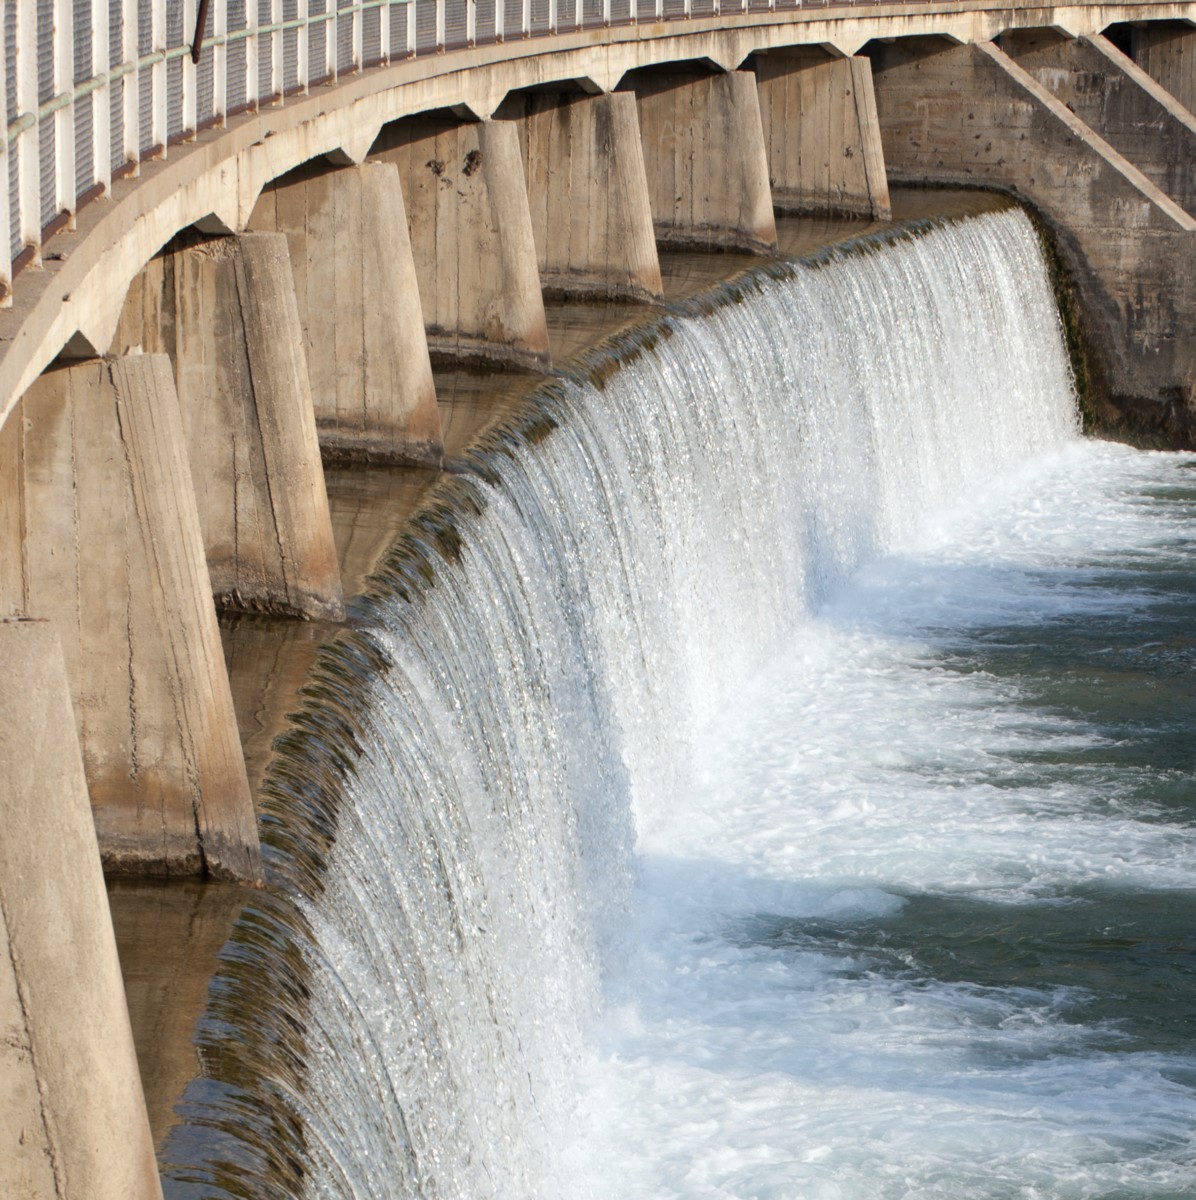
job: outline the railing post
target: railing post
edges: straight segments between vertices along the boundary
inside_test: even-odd
[[[352,12],[352,56],[354,69],[359,72],[364,68],[363,38],[363,15],[360,2],[354,5]]]
[[[0,138],[0,178],[3,182],[2,194],[5,198],[3,209],[3,218],[0,227],[4,232],[0,236],[0,308],[11,307],[12,301],[11,242],[11,207],[7,128],[9,121],[7,109],[7,22],[0,22],[0,129],[5,133]]]
[[[284,89],[284,36],[281,30],[276,30],[269,35],[271,42],[271,64],[268,99],[273,100],[281,96]],[[277,26],[282,20],[282,0],[271,0],[270,9],[270,25]]]
[[[226,124],[228,104],[228,47],[223,40],[228,33],[227,14],[227,4],[221,0],[217,0],[213,12],[212,20],[213,44],[202,51],[212,55],[213,82],[213,120],[220,125]]]
[[[505,41],[505,0],[493,0],[495,7],[495,17],[494,34],[496,42],[501,43]]]
[[[408,57],[415,57],[417,53],[417,31],[416,4],[415,0],[409,0],[407,7],[407,42],[406,51]]]
[[[521,35],[526,38],[531,36],[531,9],[530,0],[522,0],[521,11]]]
[[[575,7],[574,20],[575,28],[579,30],[583,28],[584,24],[584,0],[575,0]]]
[[[111,101],[110,85],[107,81],[109,57],[108,5],[102,0],[91,0],[90,8],[92,25],[91,72],[93,77],[104,77],[105,81],[92,95],[91,120],[94,182],[107,194],[111,191],[110,107]]]
[[[383,63],[389,63],[392,57],[391,52],[391,21],[392,5],[388,3],[381,7],[379,16],[380,46],[379,52]]]
[[[444,53],[446,38],[446,0],[436,0],[436,53]]]
[[[151,65],[150,118],[151,152],[164,157],[167,141],[168,101],[168,77],[167,64],[163,58]],[[156,54],[165,50],[167,38],[166,0],[152,0],[151,13],[151,51]]]
[[[140,158],[140,114],[138,98],[139,73],[135,69],[123,76],[121,84],[122,128],[122,143],[113,149],[114,161],[119,155],[119,161],[113,165],[114,173],[129,163],[138,163]],[[128,64],[136,62],[138,55],[138,19],[137,0],[122,0],[120,64]]]
[[[54,128],[54,172],[51,220],[64,213],[73,214],[75,206],[74,115],[73,104],[58,107],[52,117]],[[73,6],[70,0],[54,0],[53,19],[53,62],[52,95],[56,97],[73,89]]]
[[[35,115],[38,107],[37,50],[37,21],[35,7],[27,4],[16,4],[17,35],[17,116],[33,118],[32,123],[18,134],[16,147],[19,175],[19,239],[23,249],[33,249],[36,261],[40,253],[40,177],[39,132]]]
[[[550,33],[555,35],[559,29],[559,0],[549,0],[549,29]]]
[[[188,53],[182,57],[181,88],[182,127],[180,134],[184,136],[188,134],[194,136],[198,123],[196,64],[192,60],[192,55]],[[190,46],[195,33],[197,17],[196,0],[183,0],[182,44]]]
[[[297,28],[296,45],[296,85],[301,94],[307,94],[310,80],[309,63],[309,26],[304,22]],[[304,0],[301,4],[297,6],[297,13],[299,17],[310,16],[311,5],[309,0]]]
[[[466,46],[473,47],[476,43],[476,0],[466,0]]]

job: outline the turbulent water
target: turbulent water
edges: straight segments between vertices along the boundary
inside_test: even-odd
[[[1011,210],[754,278],[595,357],[590,374],[553,385],[534,416],[495,438],[400,547],[358,616],[379,669],[355,705],[319,880],[303,887],[303,1065],[287,1095],[307,1197],[550,1198],[1177,1197],[1195,1195],[1196,1082],[1191,1007],[1196,838],[1191,827],[1193,460],[1082,441],[1051,293],[1029,222]]]

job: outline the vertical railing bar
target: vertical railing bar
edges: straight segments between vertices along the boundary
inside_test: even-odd
[[[102,188],[105,194],[111,191],[110,110],[110,85],[107,79],[109,64],[109,43],[108,6],[105,0],[91,0],[90,6],[92,31],[91,48],[91,70],[93,77],[103,77],[104,81],[92,95],[92,159],[94,184]]]
[[[19,156],[19,236],[22,247],[33,250],[35,262],[40,261],[40,135],[38,123],[35,121],[18,135],[16,150]],[[35,5],[26,3],[16,5],[17,35],[17,105],[19,114],[36,113],[38,108],[37,49],[37,17]]]
[[[53,194],[54,216],[66,213],[73,214],[75,209],[76,187],[74,105],[64,105],[53,114],[54,128],[54,173]],[[54,0],[53,57],[53,95],[59,95],[74,89],[73,55],[73,5],[70,0]]]
[[[476,43],[476,0],[466,0],[466,43],[468,47],[473,47]]]
[[[209,52],[213,54],[212,68],[213,74],[213,118],[215,123],[221,125],[226,124],[228,104],[228,48],[223,39],[228,31],[227,8],[226,0],[217,0],[213,14],[213,34],[216,43]]]
[[[578,30],[582,29],[584,25],[584,0],[575,0],[574,19],[574,27]]]
[[[407,41],[406,52],[408,57],[415,57],[418,49],[417,40],[418,32],[416,6],[415,0],[409,0],[407,7]]]
[[[436,23],[435,40],[437,53],[444,53],[446,38],[446,0],[436,0]]]
[[[505,0],[493,0],[495,11],[494,37],[496,42],[501,44],[505,39]]]
[[[355,71],[362,71],[364,64],[363,41],[363,16],[360,2],[352,8],[352,58]]]
[[[182,136],[194,135],[198,122],[197,91],[197,67],[189,53],[182,57],[181,85],[182,89]],[[198,14],[195,0],[183,0],[182,40],[184,44],[189,44],[194,36]],[[209,46],[208,53],[212,53]]]
[[[271,36],[271,67],[269,87],[271,101],[281,98],[284,88],[284,33],[276,28]],[[278,27],[282,19],[282,0],[271,0],[270,11],[270,18],[272,26]]]
[[[309,50],[309,24],[305,22],[298,27],[296,38],[296,52],[297,56],[296,75],[296,85],[300,94],[307,94],[310,76],[308,58]],[[300,8],[306,8],[306,12],[298,15],[311,17],[311,0],[300,0]]]
[[[602,0],[602,18],[604,27],[609,27],[611,23],[611,0]]]
[[[260,60],[260,34],[250,33],[245,38],[245,103],[251,110],[257,110],[260,105],[260,74],[259,70]],[[246,9],[246,30],[256,29],[259,24],[257,0],[247,0]]]
[[[549,32],[554,35],[558,32],[559,24],[559,13],[558,8],[559,0],[549,0],[549,11],[548,16]]]
[[[130,162],[136,173],[140,159],[141,132],[139,98],[139,72],[134,71],[125,75],[122,88],[123,121],[122,119],[123,143],[119,148],[120,159],[119,168],[123,169]],[[122,64],[135,62],[138,56],[139,33],[137,0],[123,0],[121,51]]]
[[[0,224],[4,234],[0,238],[0,308],[12,307],[11,210],[12,206],[8,157],[9,151],[7,135],[0,139],[0,177],[3,181],[2,193],[6,200],[3,220]],[[3,6],[0,4],[0,130],[7,130],[9,115],[7,111],[7,60],[6,23],[3,19]]]
[[[151,68],[150,124],[152,149],[158,156],[165,157],[168,138],[168,67],[164,59],[153,64]],[[153,0],[151,7],[151,52],[159,52],[166,48],[167,35],[166,0]]]

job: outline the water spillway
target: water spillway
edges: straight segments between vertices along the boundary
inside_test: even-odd
[[[1118,754],[1077,697],[1074,665],[1031,687],[1042,621],[1113,646],[1126,618],[1179,586],[1185,459],[1081,443],[1068,364],[1036,234],[1022,213],[1008,209],[753,273],[600,348],[576,374],[550,382],[427,502],[357,605],[353,630],[327,652],[272,777],[264,832],[275,889],[242,921],[203,1032],[210,1077],[192,1089],[165,1158],[171,1195],[443,1198],[1181,1195],[1195,1109],[1190,1049],[1161,1012],[1114,1012],[1123,924],[1173,914],[1163,942],[1178,945],[1194,853],[1173,764]],[[1150,985],[1168,991],[1180,980],[1170,963]]]

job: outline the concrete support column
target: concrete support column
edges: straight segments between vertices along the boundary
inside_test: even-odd
[[[0,692],[5,698],[4,719],[0,724],[0,929],[0,1194],[18,1200],[160,1200],[162,1194],[143,1097],[60,647],[49,623],[0,621]]]
[[[1190,112],[1196,112],[1196,27],[1180,21],[1152,21],[1130,27],[1129,36],[1133,60]]]
[[[201,873],[253,880],[261,875],[256,825],[215,616],[172,373],[165,356],[96,360],[47,372],[29,390],[0,431],[0,540],[0,603],[5,614],[50,618],[60,631],[99,843],[106,867],[113,871],[152,874]]]
[[[326,456],[437,465],[442,457],[442,434],[399,175],[393,164],[375,163],[357,167],[302,167],[274,182],[262,194],[249,222],[252,230],[286,233],[320,443]]]
[[[162,253],[150,261],[130,288],[114,345],[168,354],[174,367],[211,580],[218,604],[236,609],[335,619],[344,616],[341,583],[328,509],[306,361],[286,238],[281,234],[259,233],[209,240]]]
[[[1196,214],[1196,117],[1175,100],[1165,89],[1103,37],[1069,39],[1044,29],[1001,35],[1001,49],[1187,212]]]
[[[545,370],[550,364],[548,336],[518,133],[510,123],[501,121],[463,122],[444,112],[399,120],[384,128],[370,157],[399,167],[429,348],[433,356],[504,364]]]
[[[1079,295],[1083,329],[1095,375],[1093,401],[1109,404],[1108,417],[1181,443],[1191,441],[1196,430],[1192,401],[1196,375],[1196,344],[1187,334],[1196,311],[1196,222],[1040,84],[992,43],[949,45],[939,39],[912,39],[879,47],[873,59],[877,102],[889,179],[995,186],[1013,191],[1033,205],[1052,226]]]
[[[528,183],[528,192],[542,287],[547,294],[586,297],[608,297],[652,301],[663,295],[635,98],[629,93],[598,95],[548,93],[510,96],[499,114],[516,120]]]
[[[631,73],[621,87],[636,94],[652,212],[657,239],[663,246],[730,249],[766,254],[776,251],[777,239],[755,75],[749,73],[699,74],[679,68],[648,69]]]
[[[798,47],[756,55],[755,64],[773,204],[781,212],[868,216],[884,220],[891,219],[890,199],[874,96],[870,61],[866,57],[832,58],[816,47]]]

